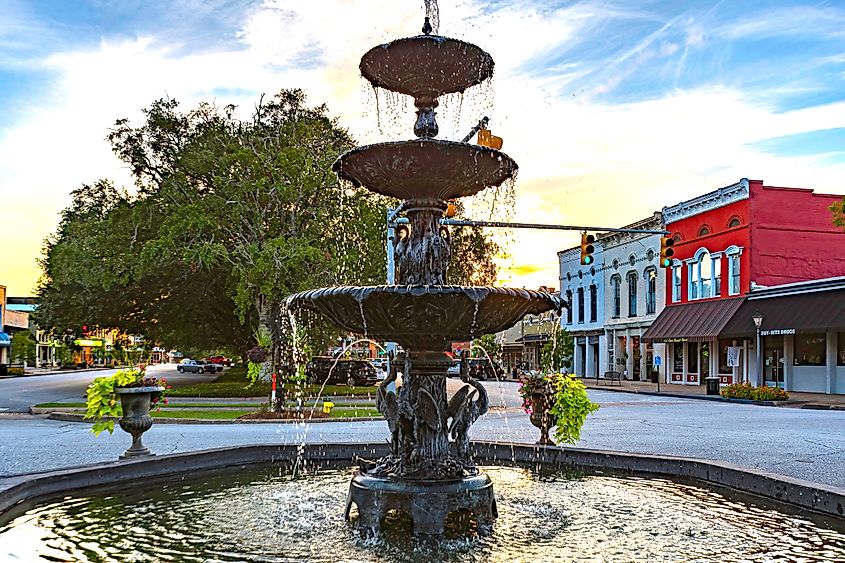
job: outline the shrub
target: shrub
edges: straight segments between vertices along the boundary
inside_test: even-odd
[[[778,401],[787,400],[789,397],[786,391],[778,387],[757,387],[745,382],[731,384],[722,389],[721,396],[727,398],[743,399],[759,401]]]

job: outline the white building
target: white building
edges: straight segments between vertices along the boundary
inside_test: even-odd
[[[654,371],[665,375],[666,357],[664,343],[644,343],[642,336],[665,306],[666,285],[666,273],[659,265],[660,234],[618,233],[600,234],[598,241],[603,249],[604,307],[604,326],[606,341],[605,363],[615,371],[621,372],[626,380],[650,380]],[[662,214],[656,211],[652,216],[623,227],[628,229],[663,230]]]
[[[609,370],[607,356],[601,352],[607,349],[604,327],[605,319],[605,299],[602,244],[598,241],[594,245],[594,264],[584,267],[580,263],[580,246],[559,252],[558,256],[559,262],[561,295],[570,305],[561,316],[560,322],[562,327],[574,337],[573,360],[573,371],[577,376],[589,378],[595,378]]]

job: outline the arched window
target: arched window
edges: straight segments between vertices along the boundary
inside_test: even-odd
[[[628,292],[628,316],[633,317],[637,316],[637,276],[636,272],[630,272],[627,274]]]
[[[739,226],[742,224],[741,219],[739,216],[733,216],[730,220],[728,224],[728,228],[734,228]]]
[[[701,237],[708,235],[712,232],[712,230],[709,225],[705,225],[707,224],[701,226],[698,232],[698,236]]]
[[[584,310],[584,287],[577,287],[577,301],[578,305],[577,307],[578,311],[577,316],[578,314],[578,322],[583,323],[585,319]]]
[[[721,295],[721,253],[712,254],[705,248],[701,248],[696,253],[694,258],[688,262],[688,298],[692,300],[709,298]]]
[[[656,269],[652,267],[653,268],[647,268],[644,272],[644,278],[647,284],[646,301],[646,314],[652,314],[656,312],[656,289],[657,273]]]
[[[725,250],[725,253],[727,257],[728,273],[728,295],[739,295],[741,291],[740,277],[741,275],[741,263],[740,258],[743,249],[736,246],[732,246]]]
[[[592,323],[597,322],[597,287],[594,283],[589,287],[590,307],[590,322]]]
[[[613,318],[619,318],[621,315],[621,277],[618,275],[614,275],[610,281],[613,298]]]
[[[572,291],[567,289],[566,294],[567,310],[567,324],[571,325],[573,321],[572,304]]]

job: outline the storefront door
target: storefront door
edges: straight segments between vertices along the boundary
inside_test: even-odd
[[[709,343],[703,341],[699,346],[700,355],[699,362],[699,368],[701,377],[699,379],[699,384],[706,384],[706,379],[710,374],[710,370]]]
[[[634,336],[632,339],[633,369],[633,380],[637,381],[641,380],[641,358],[640,341],[638,336]]]
[[[764,385],[770,387],[784,387],[784,363],[783,336],[775,336],[773,337],[764,337],[764,352],[765,380]]]

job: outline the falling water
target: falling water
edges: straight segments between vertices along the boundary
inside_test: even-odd
[[[491,370],[495,378],[503,406],[505,406],[505,411],[499,414],[500,419],[504,421],[506,437],[513,437],[509,424],[509,421],[506,410],[507,404],[504,391],[504,382],[496,365],[487,350],[482,346],[478,344],[471,344],[470,350],[481,350],[491,366]],[[514,464],[516,464],[516,459],[513,439],[508,441],[511,451],[511,458]]]
[[[439,8],[437,0],[424,0],[426,18],[429,18],[429,22],[432,27],[432,32],[435,36],[439,34]]]

